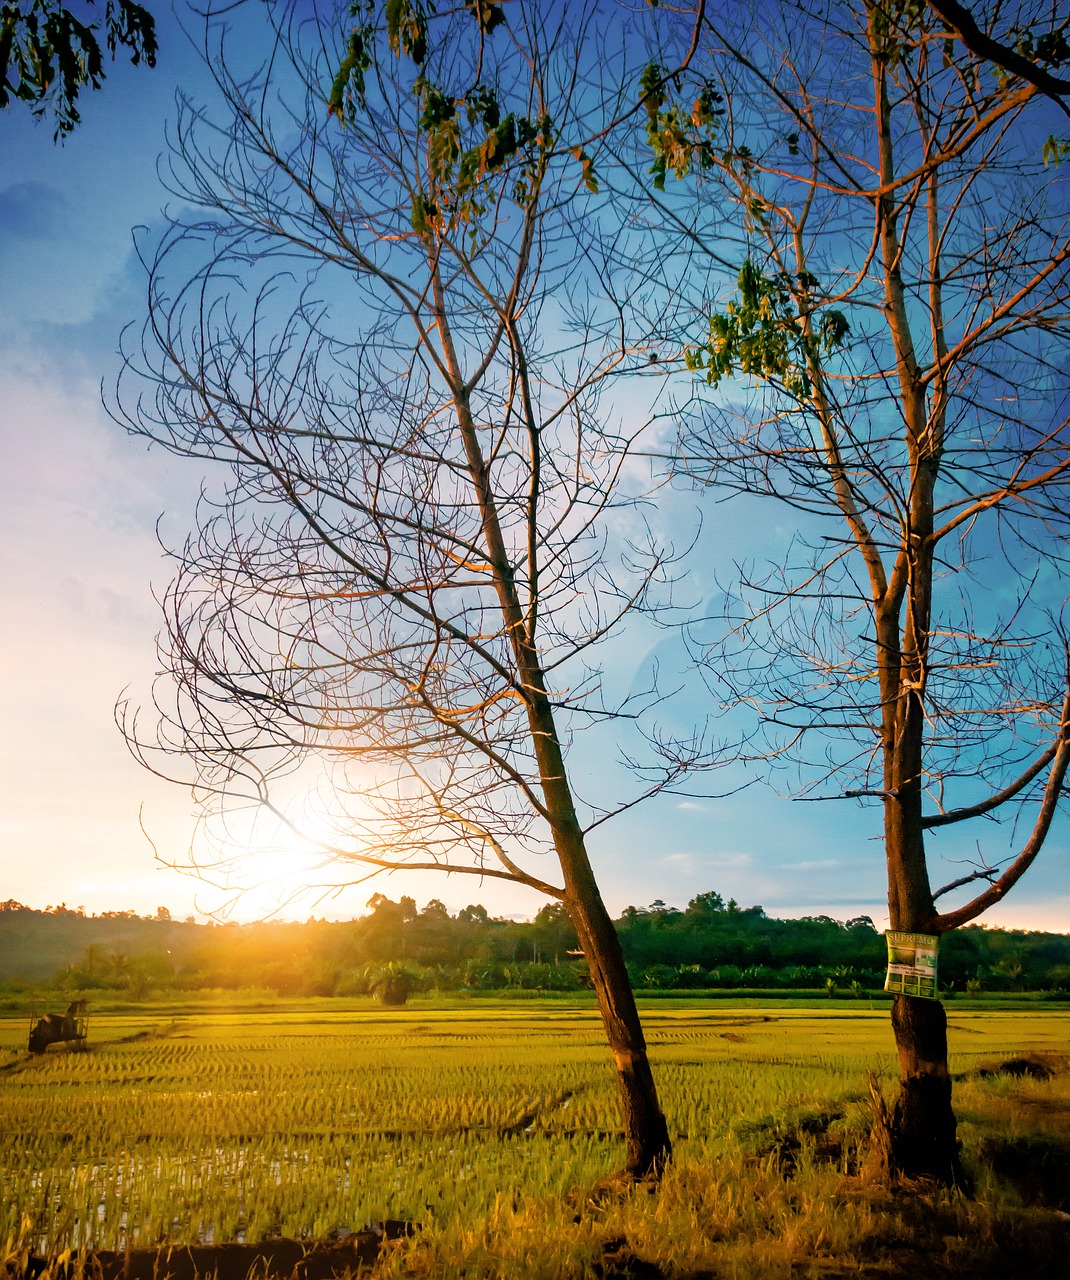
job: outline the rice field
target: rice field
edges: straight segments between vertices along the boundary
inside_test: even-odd
[[[0,1018],[0,1239],[22,1239],[42,1253],[87,1246],[120,1249],[175,1243],[321,1237],[396,1218],[446,1233],[517,1214],[603,1180],[624,1163],[612,1067],[594,1007],[557,1001],[413,1006],[390,1012],[366,1002],[325,1001],[267,1009],[191,1010],[173,1019],[151,1012],[96,1015],[91,1021],[88,1054],[54,1051],[33,1061],[25,1058],[25,1018]],[[882,1072],[890,1088],[897,1072],[886,1009],[712,1008],[698,999],[684,1005],[647,1007],[644,1018],[679,1170],[736,1166],[763,1126],[808,1110],[839,1110],[841,1126],[864,1125],[867,1071]],[[954,1072],[1029,1050],[1066,1054],[1070,1021],[1067,1012],[976,1012],[950,1009]],[[998,1082],[961,1085],[957,1099],[964,1141],[1006,1102],[1008,1088]],[[1058,1088],[1059,1081],[1016,1087]]]

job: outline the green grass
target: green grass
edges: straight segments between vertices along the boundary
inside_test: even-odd
[[[614,1075],[595,1008],[586,1000],[471,1001],[460,998],[421,1001],[393,1012],[363,1001],[184,1003],[93,1013],[89,1051],[25,1059],[26,1018],[0,1018],[0,1234],[47,1251],[88,1244],[114,1248],[184,1241],[316,1236],[392,1217],[419,1222],[424,1230],[383,1258],[382,1274],[582,1275],[625,1270],[629,1254],[654,1260],[668,1275],[715,1269],[717,1275],[831,1274],[830,1265],[864,1267],[913,1247],[921,1228],[903,1216],[904,1200],[860,1183],[857,1174],[867,1120],[866,1072],[877,1071],[890,1091],[897,1071],[886,1009],[837,1005],[732,1007],[702,999],[643,1002],[652,1059],[675,1146],[674,1166],[656,1194],[643,1187],[602,1200],[582,1195],[623,1164]],[[1031,1210],[981,1159],[996,1139],[1029,1149],[1070,1113],[1070,1076],[1048,1081],[968,1080],[956,1087],[961,1133],[981,1191],[977,1203],[943,1199],[928,1210],[948,1274],[984,1274],[984,1258],[998,1258],[1024,1231],[1042,1275],[1049,1232],[1064,1232],[1063,1259],[1070,1232],[1050,1208]],[[949,1006],[953,1071],[967,1076],[980,1065],[1030,1051],[1066,1053],[1070,1013],[1056,1009],[975,1010],[964,1001]]]

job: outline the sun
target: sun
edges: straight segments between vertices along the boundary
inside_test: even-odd
[[[234,894],[231,918],[248,922],[291,915],[302,907],[312,905],[324,892],[324,854],[313,850],[293,847],[285,848],[250,849],[240,858],[239,877],[234,877],[231,886]]]
[[[277,808],[271,809],[253,804],[213,815],[202,827],[203,856],[197,860],[199,873],[223,898],[214,913],[243,923],[305,912],[346,882],[337,846],[338,817],[325,800],[322,785],[300,787],[292,786],[287,797],[276,797]]]

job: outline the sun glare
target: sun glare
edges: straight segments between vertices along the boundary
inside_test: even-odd
[[[300,783],[293,778],[287,795],[276,794],[273,801],[286,816],[253,806],[216,815],[205,824],[200,870],[220,896],[212,912],[237,921],[251,921],[281,916],[291,918],[308,914],[316,905],[352,878],[336,853],[341,817],[321,777]]]
[[[235,892],[230,918],[242,921],[253,921],[280,915],[288,916],[314,904],[323,891],[324,854],[310,849],[276,847],[263,849],[251,848],[237,860],[230,886]]]

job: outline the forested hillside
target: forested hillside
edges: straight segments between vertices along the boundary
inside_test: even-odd
[[[144,995],[153,990],[260,987],[283,994],[350,995],[370,990],[384,965],[403,966],[417,984],[449,990],[509,988],[577,989],[586,983],[572,928],[560,904],[548,904],[530,922],[491,918],[481,905],[471,905],[453,915],[436,899],[419,909],[410,896],[394,901],[378,893],[369,902],[369,914],[352,921],[267,922],[248,924],[177,921],[162,907],[154,918],[117,910],[93,917],[64,905],[39,912],[12,901],[0,905],[0,982],[12,986],[58,984],[75,991],[118,990]],[[882,985],[886,942],[867,916],[841,922],[822,916],[797,919],[773,919],[759,906],[743,908],[712,891],[695,896],[683,910],[661,903],[627,908],[616,922],[634,986],[650,988],[820,988],[869,989]],[[941,941],[940,984],[951,991],[1070,990],[1070,935],[974,928],[960,930]]]

